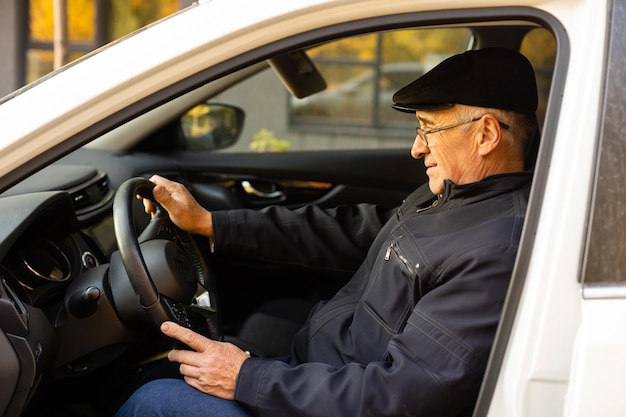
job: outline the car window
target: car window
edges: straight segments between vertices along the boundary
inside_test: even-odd
[[[243,108],[246,113],[245,128],[238,143],[225,151],[240,152],[315,151],[320,150],[410,148],[414,135],[415,119],[410,115],[391,109],[393,93],[419,76],[447,57],[468,49],[472,36],[471,30],[463,28],[444,29],[420,29],[389,31],[350,37],[309,48],[307,54],[325,79],[327,88],[319,93],[300,99],[291,96],[271,69],[262,72],[216,97],[212,101],[230,103]]]
[[[430,29],[407,29],[374,33],[350,37],[314,46],[306,50],[308,56],[323,76],[327,86],[323,91],[304,98],[297,98],[291,95],[270,67],[213,98],[213,102],[228,103],[242,108],[246,114],[245,126],[239,142],[220,152],[266,152],[365,149],[409,149],[414,139],[415,119],[410,115],[393,110],[391,106],[393,93],[432,68],[447,57],[467,50],[472,45],[473,35],[471,29],[457,27]],[[553,35],[545,29],[538,28],[527,32],[519,50],[529,58],[536,70],[540,102],[537,114],[541,124],[545,114],[556,53],[556,45]]]
[[[626,103],[624,99],[626,92],[626,46],[623,41],[624,24],[626,16],[626,6],[625,2],[615,1],[608,60],[607,77],[604,96],[605,103],[600,132],[601,137],[598,158],[594,199],[592,203],[590,225],[583,275],[586,297],[611,297],[617,295],[624,296],[624,285],[626,281],[626,247],[625,243],[626,217],[626,186],[624,180],[626,173],[626,144],[624,140],[624,122],[626,114]]]

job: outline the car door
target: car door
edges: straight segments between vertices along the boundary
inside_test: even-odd
[[[300,33],[293,30],[285,38],[250,48],[245,38],[221,62],[220,50],[210,43],[186,50],[181,44],[180,65],[172,59],[150,60],[161,49],[171,45],[178,31],[161,31],[161,44],[140,58],[151,66],[145,70],[127,54],[116,54],[116,48],[105,49],[101,55],[127,58],[114,61],[120,68],[139,68],[136,72],[107,67],[107,71],[121,73],[103,93],[88,91],[75,75],[82,66],[69,67],[48,82],[81,86],[52,107],[35,88],[18,96],[27,98],[29,114],[60,108],[64,117],[55,120],[54,129],[34,123],[32,144],[52,147],[57,137],[70,138],[39,159],[34,155],[31,162],[3,177],[3,186],[41,162],[68,154],[59,164],[84,164],[106,173],[113,190],[129,177],[159,174],[184,183],[209,210],[247,207],[255,210],[275,204],[298,207],[309,203],[329,207],[341,204],[371,203],[392,209],[408,192],[426,181],[421,161],[413,160],[408,152],[416,132],[414,116],[391,111],[389,98],[398,87],[451,54],[468,49],[498,45],[523,50],[536,65],[538,77],[547,74],[540,82],[540,112],[545,109],[552,70],[553,37],[540,38],[524,50],[522,38],[550,19],[537,10],[519,8],[442,10],[434,13],[400,13],[400,5],[386,15],[359,20],[356,16],[339,23],[338,13],[324,13],[330,21]],[[283,268],[252,261],[234,261],[216,254],[213,258],[227,326],[236,325],[263,301],[294,296],[311,302],[328,296],[349,277]],[[192,147],[181,129],[183,119],[198,106],[239,107],[246,116],[237,142],[229,146]],[[293,52],[297,71],[306,77],[312,66],[298,59],[301,49],[324,76],[325,89],[310,95],[289,89],[295,85],[273,60]],[[428,26],[445,23],[451,27],[403,31],[396,28],[413,26],[429,19]],[[410,62],[409,74],[398,75],[398,85],[390,81],[392,67],[401,68]],[[94,58],[88,82],[101,82],[107,77],[93,77],[100,61]],[[202,55],[203,47],[216,62],[206,59],[184,61],[186,56]],[[239,31],[236,35],[261,32],[256,24]],[[70,174],[63,170],[53,181],[55,187]],[[132,88],[153,75],[149,88]],[[333,37],[349,41],[340,45],[326,42]],[[100,136],[84,148],[68,153],[96,136]],[[7,139],[17,136],[9,125]],[[206,25],[208,30],[221,30],[219,25]],[[428,42],[429,33],[442,42]],[[533,230],[531,226],[525,240],[532,240]],[[212,4],[206,2],[188,14]],[[41,170],[45,180],[54,177]],[[85,395],[69,392],[83,400]],[[474,26],[472,16],[479,16]]]

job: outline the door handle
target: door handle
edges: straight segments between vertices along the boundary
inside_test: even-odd
[[[255,187],[249,180],[244,180],[240,183],[242,188],[247,195],[263,199],[279,200],[283,200],[286,198],[285,193],[281,190],[276,190],[274,185],[270,186],[275,190],[269,191],[262,191]]]

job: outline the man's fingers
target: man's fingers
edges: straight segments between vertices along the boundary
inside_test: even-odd
[[[154,174],[156,175],[152,175],[149,180],[154,183],[158,185],[164,183],[162,182],[167,181],[164,177]]]
[[[165,187],[160,185],[156,185],[153,189],[153,195],[156,201],[160,203],[162,205],[167,204],[168,200],[171,196],[169,192],[168,193]]]
[[[196,366],[185,364],[181,364],[179,368],[179,371],[182,376],[190,378],[197,379],[200,377],[200,370],[201,369]]]
[[[167,336],[171,337],[180,341],[191,348],[199,352],[205,351],[210,343],[210,340],[203,336],[187,328],[181,326],[173,322],[164,322],[161,326],[161,331]]]
[[[151,201],[147,199],[143,199],[144,211],[148,214],[154,215],[156,213],[156,209],[155,205]]]

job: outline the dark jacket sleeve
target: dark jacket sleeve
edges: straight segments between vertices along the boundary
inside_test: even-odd
[[[394,416],[445,417],[471,415],[483,376],[507,289],[516,250],[506,245],[491,245],[477,248],[448,263],[439,271],[442,276],[453,277],[424,295],[415,306],[403,330],[390,339],[385,361],[365,363],[349,363],[341,367],[334,367],[320,363],[308,363],[292,366],[281,362],[252,358],[245,361],[238,378],[235,399],[249,406],[257,415],[265,417],[299,416],[303,417]]]
[[[281,206],[273,206],[259,211],[246,209],[213,212],[214,242],[214,252],[219,253],[235,253],[239,256],[289,265],[340,271],[354,271],[363,260],[371,243],[385,222],[394,211],[367,204],[360,204],[352,206],[342,206],[332,209],[322,209],[316,206],[307,206],[294,211]]]

